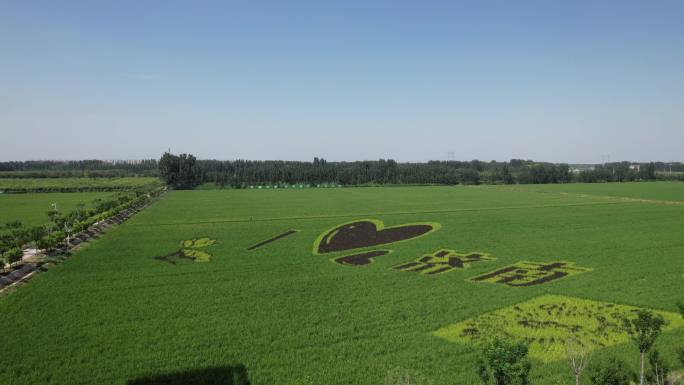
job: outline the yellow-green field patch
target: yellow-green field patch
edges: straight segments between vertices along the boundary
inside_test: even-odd
[[[522,303],[491,312],[441,328],[432,334],[450,341],[467,344],[477,344],[495,336],[524,342],[529,345],[529,355],[546,363],[565,358],[567,340],[573,339],[590,351],[596,349],[627,342],[629,337],[623,327],[625,319],[634,318],[639,308],[630,306],[556,295],[544,295]],[[662,311],[654,311],[666,320],[665,332],[683,326],[684,322],[679,314]]]
[[[199,238],[195,238],[181,241],[180,244],[181,248],[178,250],[169,254],[160,256],[154,256],[155,259],[173,264],[176,264],[176,262],[184,259],[188,260],[192,260],[196,262],[209,262],[212,255],[209,253],[201,249],[215,244],[217,240],[207,237],[203,237]]]

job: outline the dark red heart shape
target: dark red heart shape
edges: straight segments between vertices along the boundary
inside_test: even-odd
[[[320,254],[374,246],[387,244],[417,237],[428,233],[436,229],[437,224],[410,224],[384,228],[381,221],[362,220],[341,225],[330,230],[320,237],[315,246],[314,251]]]

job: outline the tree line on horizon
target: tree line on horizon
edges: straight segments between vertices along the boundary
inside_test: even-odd
[[[97,160],[63,161],[26,161],[0,162],[0,178],[116,177],[133,176],[161,177],[169,185],[178,188],[191,188],[203,183],[214,183],[220,187],[239,188],[255,184],[302,183],[306,184],[333,183],[346,185],[423,184],[534,184],[580,182],[619,182],[641,180],[684,180],[684,163],[669,163],[657,162],[645,163],[617,162],[594,166],[559,164],[518,159],[503,162],[495,161],[459,161],[397,162],[391,159],[386,159],[345,162],[329,162],[322,158],[314,158],[312,162],[268,160],[264,161],[244,160],[202,160],[188,154],[174,155],[166,152],[160,160],[152,159],[116,162]]]
[[[14,161],[0,162],[0,178],[52,178],[75,177],[103,177],[148,176],[155,177],[159,175],[158,170],[158,159],[148,159],[125,161],[115,161],[95,160],[88,160],[57,161],[51,160]]]
[[[538,184],[584,182],[619,182],[664,179],[662,174],[657,173],[658,163],[644,163],[635,168],[631,162],[608,163],[577,171],[567,164],[557,164],[518,159],[513,159],[507,162],[459,161],[430,161],[426,163],[400,163],[388,158],[371,161],[331,162],[316,157],[312,162],[295,161],[201,160],[190,154],[175,155],[166,152],[158,162],[160,177],[167,185],[183,189],[192,188],[204,183],[214,183],[220,187],[242,188],[257,184],[307,184],[330,183],[353,186],[398,184],[421,185],[433,184],[440,185],[469,184]],[[677,164],[675,168],[684,170],[684,164]],[[673,179],[682,178],[678,172]]]

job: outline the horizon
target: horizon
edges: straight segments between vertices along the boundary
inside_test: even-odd
[[[600,164],[609,159],[627,159],[635,163],[684,161],[679,147],[684,141],[684,23],[684,2],[617,1],[546,4],[536,2],[471,4],[435,1],[419,5],[408,2],[351,2],[322,4],[315,2],[209,2],[196,6],[181,2],[120,2],[116,3],[12,1],[2,4],[0,15],[0,46],[5,54],[0,64],[0,161],[47,159],[158,159],[168,147],[206,159],[275,159],[307,161],[319,156],[331,161],[392,159],[403,162],[529,159],[549,163]]]
[[[680,161],[669,161],[657,160],[641,162],[626,160],[608,160],[605,162],[589,163],[569,162],[552,162],[543,160],[533,159],[514,158],[503,160],[493,159],[489,160],[479,159],[431,159],[423,161],[401,161],[390,158],[367,159],[347,160],[335,160],[327,159],[318,155],[316,158],[332,163],[372,162],[380,160],[393,161],[397,163],[405,163],[452,162],[459,162],[463,163],[474,162],[490,163],[494,162],[499,163],[509,163],[513,160],[517,160],[525,162],[532,162],[536,164],[554,164],[556,165],[565,164],[569,166],[591,166],[628,163],[633,165],[640,164],[656,163],[671,164],[680,164],[684,163]],[[0,163],[19,162],[17,163],[30,162],[46,162],[63,163],[87,161],[97,161],[116,164],[119,163],[135,163],[152,160],[158,161],[159,157],[155,158],[103,159],[92,158],[74,159],[36,159],[0,161]],[[192,154],[186,154],[195,156],[198,161],[207,161],[230,162],[240,161],[255,162],[295,162],[312,163],[314,159],[304,160],[280,159],[243,159],[241,158],[229,159],[205,158]],[[185,153],[170,153],[177,156]]]

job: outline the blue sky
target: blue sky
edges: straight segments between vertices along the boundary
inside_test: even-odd
[[[181,2],[173,1],[0,1],[0,160],[157,157],[169,147],[175,152],[191,152],[202,158],[311,160],[315,155],[331,160],[392,158],[402,162],[446,158],[451,151],[457,159],[503,160],[521,158],[558,162],[601,162],[601,154],[610,154],[611,160],[684,161],[684,1],[479,1],[475,2],[361,1],[328,2],[254,1]]]

